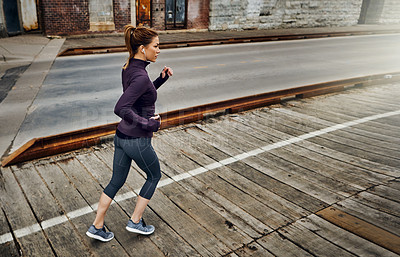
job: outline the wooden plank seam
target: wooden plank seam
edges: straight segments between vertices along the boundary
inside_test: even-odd
[[[161,180],[157,186],[159,188],[206,172],[244,159],[253,156],[275,149],[302,141],[311,138],[324,134],[356,125],[370,121],[396,115],[400,115],[400,110],[374,115],[332,126],[319,130],[307,133],[297,137],[292,138],[254,149],[250,151],[212,163],[203,167],[200,167],[178,175],[165,179]],[[30,226],[20,229],[14,231],[15,236],[18,238],[34,233],[43,229],[52,227],[63,223],[69,219],[76,218],[97,210],[98,205],[97,203],[90,206],[85,207],[51,219],[41,222],[40,225],[36,223]],[[111,204],[130,199],[138,195],[141,189],[135,189],[134,192],[130,191],[126,193],[116,196]],[[4,244],[13,240],[11,233],[7,233],[0,236],[0,244]]]

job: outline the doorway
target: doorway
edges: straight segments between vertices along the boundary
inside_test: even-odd
[[[185,28],[186,26],[186,0],[166,0],[165,17],[166,15],[166,28],[169,29]]]
[[[358,23],[361,24],[375,24],[379,23],[383,9],[384,5],[384,0],[363,0],[361,10],[360,18]]]
[[[17,0],[3,0],[3,9],[5,17],[7,31],[9,36],[11,36],[16,35],[21,33],[21,27],[19,13],[18,5]]]
[[[136,9],[137,25],[143,25],[149,27],[151,27],[151,0],[138,0],[137,3]]]

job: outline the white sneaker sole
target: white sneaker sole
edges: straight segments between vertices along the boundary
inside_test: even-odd
[[[155,230],[148,232],[144,232],[140,230],[131,228],[128,226],[126,226],[126,230],[133,233],[136,233],[144,235],[149,235],[155,232],[153,231]]]
[[[88,231],[87,230],[86,235],[91,238],[96,239],[103,242],[107,242],[113,239],[114,237],[114,236],[108,239],[106,239],[100,236],[93,234]]]

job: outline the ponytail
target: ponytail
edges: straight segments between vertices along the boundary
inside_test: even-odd
[[[133,58],[138,51],[138,50],[141,45],[146,46],[152,42],[154,37],[155,37],[159,36],[157,32],[151,29],[144,27],[140,26],[136,28],[134,26],[130,25],[126,25],[124,29],[125,43],[127,49],[129,53],[129,57],[126,63],[123,68],[124,69],[125,69],[129,66],[129,62],[131,58]]]

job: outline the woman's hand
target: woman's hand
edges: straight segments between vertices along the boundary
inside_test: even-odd
[[[164,68],[161,73],[162,74],[162,78],[165,78],[166,74],[171,77],[173,74],[173,70],[169,67],[164,66]]]
[[[153,119],[159,121],[161,124],[161,118],[159,114],[155,114],[154,116],[149,119]]]

